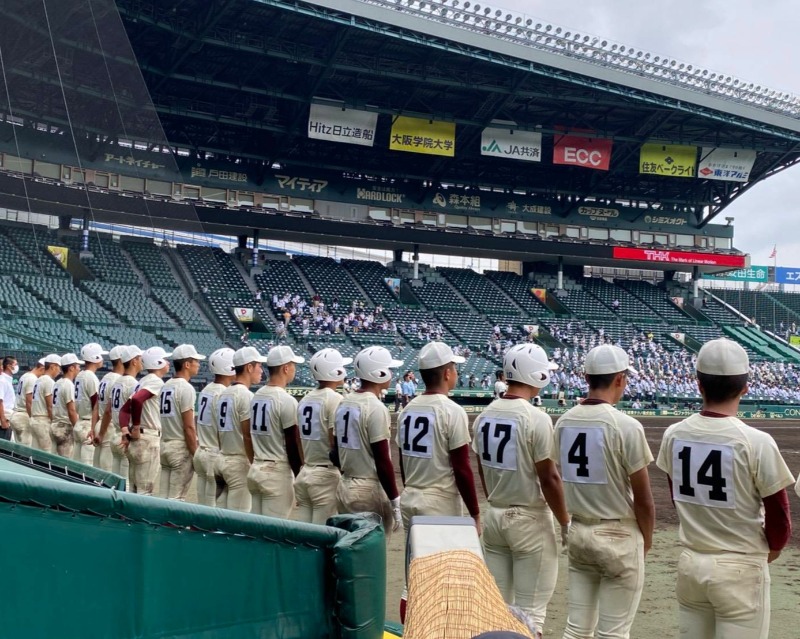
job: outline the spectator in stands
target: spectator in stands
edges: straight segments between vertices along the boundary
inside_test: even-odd
[[[2,361],[2,374],[0,374],[0,439],[11,440],[12,431],[10,420],[15,404],[15,396],[13,380],[13,376],[18,372],[17,359],[11,356],[5,356]]]
[[[503,370],[497,370],[495,374],[496,378],[494,389],[494,397],[497,399],[502,399],[507,391],[508,386],[505,379],[505,374]]]
[[[619,299],[615,298],[612,302],[612,309],[615,311],[619,311],[621,306]]]
[[[249,338],[250,331],[249,327],[245,327],[244,331],[241,337],[241,341],[243,345],[247,345]]]

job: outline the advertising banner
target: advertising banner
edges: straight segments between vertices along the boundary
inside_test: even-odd
[[[614,247],[612,255],[614,259],[621,259],[662,263],[669,263],[716,266],[727,266],[744,268],[746,260],[746,255],[727,255],[707,253],[695,253],[679,251],[645,249],[622,247]],[[797,274],[800,278],[800,269]]]
[[[526,131],[514,130],[513,127],[505,128],[488,127],[483,130],[481,138],[481,155],[513,159],[540,163],[542,154],[542,137],[541,133]]]
[[[61,264],[62,268],[66,269],[68,264],[69,250],[67,247],[51,245],[48,245],[47,248],[48,252]]]
[[[800,284],[800,268],[794,267],[777,267],[775,270],[775,282],[783,284]]]
[[[527,334],[535,338],[539,337],[539,325],[522,325],[526,333]]]
[[[441,122],[404,116],[396,116],[392,123],[390,139],[390,149],[399,151],[453,157],[455,153],[455,123]]]
[[[685,343],[685,333],[678,332],[674,332],[670,334],[672,335],[671,336],[681,343]]]
[[[677,306],[680,308],[684,308],[684,298],[679,296],[674,296],[676,297],[671,297],[672,302]]]
[[[400,286],[401,282],[400,278],[391,278],[387,277],[383,280],[395,296],[399,297],[400,293]]]
[[[703,279],[709,279],[733,281],[748,282],[757,282],[764,283],[768,282],[768,266],[750,266],[749,268],[714,274],[703,274]]]
[[[789,339],[789,343],[794,346],[800,346],[800,335],[790,335]]]
[[[378,114],[354,110],[345,110],[340,107],[315,104],[311,104],[308,125],[308,138],[340,142],[373,147]]]
[[[546,304],[547,294],[547,289],[543,288],[531,288],[530,291],[542,304]]]
[[[647,143],[642,145],[640,153],[640,173],[645,174],[678,177],[694,177],[697,161],[697,147],[693,146],[663,144],[655,143]]]
[[[578,135],[554,133],[554,150],[553,163],[561,165],[571,165],[606,171],[609,169],[613,142],[609,139],[583,137]]]
[[[233,306],[232,310],[236,318],[241,322],[245,323],[249,323],[254,321],[254,308],[234,307]]]
[[[736,150],[708,147],[703,147],[698,168],[698,177],[713,180],[747,182],[757,157],[757,152],[753,150]]]

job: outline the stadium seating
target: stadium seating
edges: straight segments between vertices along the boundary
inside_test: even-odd
[[[353,301],[363,301],[365,305],[372,307],[374,303],[361,292],[348,271],[333,259],[325,257],[297,256],[293,260],[304,274],[314,290],[326,304],[330,305],[335,298],[343,305],[350,306]]]
[[[493,282],[504,291],[525,311],[526,315],[533,317],[537,317],[543,315],[551,315],[550,311],[532,294],[530,289],[535,286],[533,282],[514,273],[498,271],[485,271],[484,276]]]
[[[649,323],[658,324],[662,323],[662,319],[645,303],[621,287],[600,278],[584,278],[581,282],[585,290],[589,292],[601,301],[606,307],[613,309],[613,300],[618,300],[620,304],[619,309],[615,311],[618,316],[628,322],[645,324]]]
[[[133,262],[142,273],[147,281],[153,288],[168,289],[180,289],[180,285],[176,280],[170,267],[161,249],[152,242],[128,241],[122,243],[122,247],[130,256]]]
[[[664,290],[659,289],[647,282],[642,281],[620,280],[617,283],[623,288],[631,293],[646,303],[654,311],[656,315],[669,324],[680,325],[690,324],[693,321],[670,300]]]
[[[450,285],[442,281],[432,281],[424,281],[423,286],[414,288],[413,291],[417,298],[428,308],[432,310],[442,311],[453,310],[464,310],[465,306],[464,302]]]
[[[271,304],[272,296],[277,295],[282,298],[285,294],[293,295],[297,294],[303,297],[310,297],[311,295],[301,277],[293,261],[283,259],[265,260],[264,269],[253,278],[259,290],[263,291],[265,303]]]
[[[441,268],[436,269],[445,276],[448,280],[479,312],[496,316],[510,316],[517,317],[521,315],[520,310],[509,298],[506,294],[489,279],[478,274],[470,269]]]
[[[350,260],[344,259],[341,264],[366,292],[375,304],[379,304],[386,308],[390,308],[398,303],[397,298],[391,291],[385,282],[385,278],[395,277],[385,266],[377,262],[362,260]]]
[[[9,239],[19,250],[27,256],[33,267],[32,272],[54,277],[68,277],[67,273],[47,250],[47,245],[65,245],[58,238],[54,231],[38,225],[32,226],[28,228],[13,226],[2,227]]]
[[[616,320],[616,316],[613,311],[588,292],[584,290],[578,285],[572,288],[556,292],[557,299],[576,317],[587,318],[612,322]]]

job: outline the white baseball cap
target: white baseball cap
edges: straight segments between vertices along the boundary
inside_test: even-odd
[[[420,370],[436,368],[449,363],[453,363],[460,364],[466,361],[464,357],[455,355],[451,347],[443,342],[432,341],[428,343],[420,350],[418,367]]]
[[[69,366],[74,364],[78,364],[83,365],[84,361],[80,359],[73,353],[68,353],[60,358],[60,364],[62,367]]]
[[[701,347],[696,362],[696,372],[705,374],[723,376],[745,375],[749,373],[749,358],[747,353],[741,345],[734,341],[726,338],[720,338],[708,342]]]
[[[103,360],[103,355],[107,355],[110,353],[105,350],[97,343],[88,343],[82,347],[81,352],[80,350],[81,357],[85,362],[96,363],[101,363]]]
[[[124,352],[125,346],[118,346],[112,347],[109,353],[109,359],[113,361],[113,360],[117,360],[121,359]]]
[[[283,345],[278,346],[275,346],[269,350],[266,362],[268,367],[279,366],[292,362],[296,364],[301,364],[305,362],[305,358],[295,355],[291,347]]]
[[[533,344],[517,344],[509,349],[504,356],[503,363],[503,370],[507,380],[520,383],[538,388],[544,388],[550,383],[551,371],[557,370],[559,366],[549,360],[545,351],[540,346]]]
[[[49,364],[56,364],[61,365],[61,356],[57,354],[49,354],[43,358],[43,362],[46,367]]]
[[[194,345],[188,344],[181,344],[174,349],[171,356],[173,360],[182,360],[186,359],[205,360],[207,357],[196,352]]]
[[[233,365],[236,367],[245,365],[252,362],[263,363],[267,361],[267,358],[261,355],[255,347],[249,346],[245,346],[234,352],[233,359]]]
[[[362,349],[354,358],[354,368],[357,378],[376,383],[382,383],[391,380],[392,374],[390,369],[397,368],[403,365],[403,361],[394,359],[386,348],[378,346],[373,346]]]
[[[143,354],[142,350],[136,345],[130,345],[121,347],[120,354],[120,358],[123,363],[127,363]]]
[[[41,359],[37,360],[37,366],[42,366],[42,367],[46,366],[45,358],[39,358]]]
[[[168,365],[167,359],[171,357],[173,353],[166,352],[162,347],[152,347],[145,350],[142,354],[143,367],[147,370],[159,370]]]
[[[209,369],[216,375],[231,376],[235,374],[234,366],[233,362],[234,350],[230,348],[222,348],[213,352],[209,358]]]
[[[630,366],[629,358],[626,352],[621,348],[614,345],[604,344],[591,349],[585,358],[584,365],[585,374],[590,375],[602,375],[622,372],[625,371],[638,375],[638,371]]]

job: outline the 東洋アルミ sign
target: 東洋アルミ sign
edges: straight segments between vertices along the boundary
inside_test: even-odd
[[[708,147],[703,147],[697,173],[698,178],[713,180],[747,182],[757,157],[757,152],[753,150],[737,150]]]
[[[585,137],[571,134],[561,134],[557,132],[554,135],[554,151],[553,164],[579,166],[599,170],[609,170],[613,143],[611,139]]]
[[[717,266],[728,266],[742,268],[746,267],[746,255],[729,255],[706,253],[697,253],[678,251],[621,247],[613,247],[612,258],[659,263],[666,263]]]

